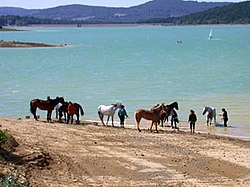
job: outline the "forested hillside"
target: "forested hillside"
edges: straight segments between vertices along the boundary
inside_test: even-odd
[[[250,1],[245,1],[247,2],[243,2],[227,5],[222,7],[218,7],[201,12],[192,14],[186,16],[174,18],[161,18],[151,19],[145,22],[148,23],[155,23],[178,24],[230,24],[249,24],[250,22]]]

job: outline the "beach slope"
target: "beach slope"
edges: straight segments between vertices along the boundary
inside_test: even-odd
[[[17,172],[20,171],[23,178],[32,186],[142,186],[250,186],[250,142],[241,140],[198,134],[193,135],[185,132],[161,131],[158,133],[152,133],[146,130],[139,133],[136,129],[122,129],[117,127],[103,126],[99,124],[86,121],[80,125],[69,125],[57,123],[48,123],[42,119],[38,121],[31,119],[23,119],[19,120],[2,118],[0,121],[1,129],[7,129],[15,138],[19,145],[13,150],[9,151],[5,151],[0,160],[0,174],[9,170]]]

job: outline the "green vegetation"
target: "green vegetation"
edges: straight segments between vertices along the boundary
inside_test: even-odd
[[[11,136],[6,130],[4,131],[0,130],[0,146],[6,143],[11,137]]]
[[[0,187],[24,187],[28,186],[26,184],[22,184],[20,183],[20,179],[18,175],[14,175],[11,173],[4,174],[0,173]],[[6,130],[0,130],[0,149],[2,149],[1,146],[5,145],[3,144],[8,144],[8,142],[14,141],[14,137]],[[2,158],[0,154],[0,162]]]
[[[62,20],[44,19],[36,18],[32,17],[10,16],[0,16],[0,25],[5,26],[9,25],[22,26],[26,26],[32,24],[66,24],[77,23],[73,21]]]
[[[177,25],[184,24],[182,25],[195,24],[249,24],[250,22],[250,1],[246,1],[246,2],[237,3],[211,9],[198,13],[196,13],[181,17],[177,18],[178,17],[172,18],[161,18],[151,19],[143,23],[153,23],[172,24]]]
[[[29,186],[25,184],[21,184],[17,181],[19,181],[19,177],[18,176],[14,176],[10,174],[8,174],[6,175],[0,176],[0,187],[25,187]]]
[[[96,20],[98,19],[80,20],[82,19],[77,20],[51,19],[46,19],[24,16],[26,17],[16,16],[0,16],[0,26],[7,26],[11,25],[20,26],[25,26],[33,24],[75,24],[79,26],[86,24],[113,23],[113,24],[118,23],[145,23],[154,24],[156,23],[174,25],[202,24],[250,24],[250,1],[245,1],[247,2],[234,3],[220,7],[218,7],[203,11],[204,12],[195,13],[180,17],[168,17],[164,16],[164,14],[162,18],[154,18],[147,20],[147,16],[146,16],[138,22],[134,21],[134,22],[117,19],[104,19]],[[146,12],[148,11],[143,11]]]

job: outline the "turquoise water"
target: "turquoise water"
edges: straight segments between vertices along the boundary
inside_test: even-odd
[[[223,106],[228,110],[230,121],[230,133],[250,137],[250,25],[242,26],[205,26],[163,27],[113,27],[91,28],[28,28],[28,32],[0,32],[0,40],[9,41],[21,41],[40,42],[54,44],[67,44],[69,47],[59,48],[17,48],[13,49],[0,48],[0,117],[16,118],[31,115],[29,111],[29,101],[34,98],[46,99],[49,94],[52,98],[62,95],[66,100],[80,103],[84,108],[86,118],[97,118],[97,107],[101,104],[109,104],[119,101],[124,103],[131,118],[137,108],[148,108],[157,103],[178,101],[180,109],[178,113],[181,121],[186,121],[191,108],[195,110],[201,124],[205,123],[205,117],[200,114],[204,105],[215,106],[218,114]],[[213,30],[214,40],[207,40],[211,28]],[[182,44],[176,44],[177,40],[182,40]],[[45,117],[45,113],[38,111],[40,115]]]

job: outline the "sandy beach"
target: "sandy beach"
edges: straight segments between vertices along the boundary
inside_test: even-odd
[[[18,145],[15,149],[10,149],[10,146],[1,148],[0,173],[5,173],[11,171],[21,176],[20,180],[25,181],[32,186],[250,186],[250,141],[209,135],[201,133],[191,134],[187,131],[183,130],[178,132],[171,129],[161,128],[159,133],[151,132],[146,128],[141,132],[129,127],[134,125],[133,119],[126,120],[126,129],[119,128],[115,123],[116,128],[109,126],[102,126],[99,120],[92,120],[82,119],[80,125],[68,125],[55,121],[52,123],[48,123],[43,119],[36,121],[33,119],[10,119],[2,118],[0,120],[1,130],[7,129],[15,138]],[[142,125],[148,126],[148,122],[142,120]]]

